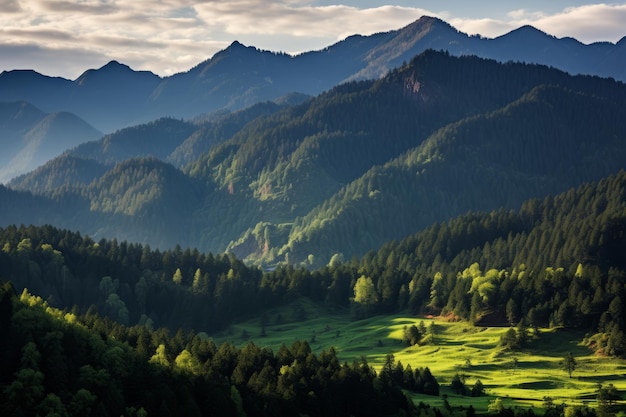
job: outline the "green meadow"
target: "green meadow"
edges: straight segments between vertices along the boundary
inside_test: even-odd
[[[464,322],[449,322],[440,318],[409,317],[396,315],[378,316],[360,320],[353,320],[348,310],[330,310],[302,298],[287,306],[269,311],[264,315],[229,327],[227,331],[212,336],[216,343],[229,341],[239,346],[252,342],[261,347],[268,347],[275,351],[283,344],[288,346],[296,340],[307,340],[315,353],[335,347],[340,359],[349,362],[365,356],[370,364],[379,369],[389,352],[405,366],[410,364],[412,368],[429,367],[441,386],[441,397],[414,395],[414,400],[442,407],[445,398],[452,407],[473,406],[477,412],[486,412],[490,401],[500,397],[505,407],[533,407],[539,412],[543,407],[544,397],[550,397],[555,404],[595,406],[598,384],[612,384],[621,392],[626,391],[626,361],[598,356],[580,343],[585,334],[565,329],[539,329],[539,335],[520,351],[505,350],[499,347],[500,338],[509,329],[505,327],[476,327]],[[427,328],[434,322],[434,340],[428,344],[409,347],[402,343],[404,326],[418,325],[422,320]],[[488,396],[475,398],[456,395],[449,387],[451,380],[457,373],[464,376],[467,388],[471,388],[478,378],[484,386]],[[574,355],[577,365],[570,379],[560,363],[569,351]]]

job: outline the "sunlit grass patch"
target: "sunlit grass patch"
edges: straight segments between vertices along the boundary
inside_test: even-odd
[[[536,338],[518,352],[500,348],[500,339],[509,328],[503,327],[479,328],[463,322],[450,322],[435,318],[410,317],[398,315],[378,316],[355,321],[348,310],[329,310],[303,298],[295,303],[267,312],[264,318],[258,317],[232,326],[225,332],[211,336],[217,344],[228,340],[241,347],[252,340],[257,346],[279,349],[281,344],[290,345],[297,340],[307,340],[315,353],[335,347],[341,361],[351,362],[365,356],[369,363],[379,370],[389,353],[405,366],[410,365],[413,369],[428,367],[439,382],[442,395],[438,397],[410,394],[416,403],[422,401],[434,406],[444,406],[444,398],[450,407],[456,408],[473,406],[477,413],[485,413],[490,401],[500,397],[505,407],[535,407],[539,413],[545,397],[550,397],[557,404],[594,406],[598,384],[613,384],[622,392],[626,391],[626,361],[596,356],[580,343],[584,335],[576,331],[565,329],[540,329]],[[479,378],[488,396],[476,398],[456,395],[449,387],[452,379],[457,373],[465,378],[465,384],[470,389]],[[419,325],[421,321],[428,331],[429,344],[408,346],[402,342],[405,326]],[[568,351],[573,354],[578,362],[571,379],[560,363]]]

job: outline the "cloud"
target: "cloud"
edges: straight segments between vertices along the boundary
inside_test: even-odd
[[[7,29],[2,31],[3,35],[6,36],[13,37],[25,40],[33,40],[41,42],[62,41],[75,41],[76,39],[74,35],[70,32],[52,29]]]
[[[601,40],[616,41],[626,34],[622,22],[626,22],[626,4],[598,4],[569,8],[550,14],[522,9],[512,9],[508,13],[478,19],[459,16],[451,12],[440,12],[405,6],[384,5],[365,7],[324,1],[325,5],[309,0],[201,0],[79,0],[3,0],[0,5],[0,70],[16,68],[32,68],[43,73],[75,78],[88,68],[97,68],[113,58],[136,69],[145,69],[163,75],[184,71],[205,60],[235,40],[264,49],[294,53],[324,48],[352,34],[366,35],[402,28],[423,15],[440,16],[463,32],[491,37],[496,37],[528,23],[557,37],[572,36],[586,43]]]
[[[495,19],[483,18],[485,19],[473,19],[453,18],[448,20],[450,24],[462,32],[472,35],[479,34],[485,37],[495,37],[510,31],[518,27],[509,22]]]
[[[18,0],[4,0],[0,5],[0,13],[16,13],[22,11],[22,9],[20,5]]]
[[[10,15],[0,13],[0,71],[16,68],[33,68],[42,73],[58,75],[68,78],[75,78],[88,68],[96,68],[114,58],[136,69],[147,69],[163,75],[186,70],[229,44],[225,41],[212,39],[190,5],[196,2],[183,0],[164,0],[157,2],[142,0],[90,0],[78,2],[41,0],[22,0],[23,7]]]
[[[626,33],[626,28],[623,23],[626,22],[626,4],[618,5],[596,4],[572,8],[568,8],[561,14],[543,17],[533,22],[538,28],[548,33],[561,37],[571,36],[586,43],[601,41],[608,41],[615,42],[622,38]]]
[[[0,60],[3,66],[0,70],[23,69],[38,69],[41,74],[52,76],[65,76],[65,78],[75,78],[80,74],[85,71],[85,62],[98,63],[102,65],[109,61],[106,57],[96,52],[84,49],[74,48],[58,48],[42,47],[36,44],[30,43],[12,45],[0,44]],[[45,63],[45,68],[42,67],[42,63]],[[71,74],[75,76],[68,76],[65,74]]]
[[[39,6],[50,12],[57,13],[69,13],[96,14],[103,14],[114,13],[118,11],[118,8],[107,2],[97,1],[85,1],[77,2],[57,0],[46,0],[39,2]]]
[[[616,42],[626,35],[626,28],[622,22],[626,22],[626,4],[609,5],[605,4],[593,4],[567,8],[559,12],[550,15],[539,12],[532,12],[522,9],[509,12],[506,20],[500,19],[468,19],[456,18],[450,19],[450,23],[462,31],[471,34],[479,34],[489,37],[495,37],[524,25],[531,25],[551,35],[558,37],[573,37],[584,43],[603,41]]]
[[[385,6],[362,9],[348,5],[306,6],[293,7],[289,2],[272,2],[268,4],[255,0],[241,0],[229,2],[214,2],[204,3],[195,7],[200,17],[209,25],[219,27],[227,33],[234,34],[248,34],[257,33],[267,35],[277,35],[301,37],[333,38],[337,40],[350,34],[369,34],[396,29],[409,23],[430,12],[422,9],[393,6]]]

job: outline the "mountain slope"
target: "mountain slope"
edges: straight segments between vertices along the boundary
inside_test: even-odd
[[[196,160],[198,156],[208,152],[214,147],[229,139],[240,130],[249,122],[259,117],[275,113],[284,108],[306,101],[309,97],[305,95],[297,94],[291,94],[280,98],[276,101],[260,102],[244,109],[232,112],[229,111],[224,114],[219,114],[209,115],[209,119],[202,122],[197,130],[174,150],[166,159],[175,165],[180,167]]]
[[[6,182],[16,176],[32,170],[61,153],[65,150],[85,141],[92,140],[98,137],[102,134],[74,114],[63,112],[47,114],[25,102],[12,102],[8,103],[0,103],[0,125],[2,129],[2,150],[0,158],[0,182]]]
[[[90,120],[96,126],[101,126],[101,130],[108,133],[120,128],[149,121],[155,118],[151,113],[147,113],[148,97],[161,81],[160,77],[148,71],[136,71],[127,66],[116,61],[112,61],[98,69],[91,69],[86,71],[74,81],[76,91],[73,97],[66,105],[77,108],[76,112],[80,110],[86,120]]]
[[[0,101],[10,102],[21,101],[25,101],[30,103],[46,112],[61,111],[74,94],[76,86],[72,81],[59,77],[51,77],[40,74],[32,70],[13,70],[0,72]]]
[[[373,165],[381,164],[418,145],[437,128],[467,116],[496,109],[517,98],[539,83],[558,83],[568,78],[563,73],[541,67],[515,65],[503,66],[495,62],[475,59],[455,59],[445,54],[430,51],[421,55],[410,65],[376,82],[349,83],[335,88],[300,106],[249,123],[230,140],[200,158],[189,170],[196,176],[213,176],[220,185],[232,184],[235,188],[246,190],[252,186],[256,196],[265,199],[302,201],[309,193],[306,189],[322,190],[334,187],[333,193],[342,185],[357,178]],[[320,175],[307,175],[307,170],[317,169]],[[602,92],[611,87],[607,83]]]
[[[148,242],[158,247],[172,247],[176,244],[191,246],[192,217],[193,211],[198,205],[201,197],[208,192],[172,166],[153,158],[132,159],[119,164],[82,190],[82,195],[86,195],[90,202],[90,211],[104,217],[104,221],[97,222],[97,230],[91,234],[141,242]]]
[[[622,143],[626,135],[625,114],[621,104],[555,87],[541,86],[501,110],[470,118],[445,127],[432,136],[421,146],[382,167],[374,168],[297,222],[291,232],[288,243],[280,252],[291,252],[291,259],[303,259],[310,253],[321,255],[321,248],[328,248],[323,259],[329,259],[336,248],[349,248],[348,254],[362,254],[385,240],[398,239],[411,232],[470,210],[491,210],[499,207],[516,208],[526,199],[556,193],[586,181],[596,180],[626,167],[626,151]]]
[[[29,70],[3,71],[0,75],[0,101],[27,101],[47,112],[69,111],[84,119],[100,130],[105,132],[152,119],[151,115],[146,113],[146,103],[150,94],[160,81],[159,77],[149,72],[132,70],[126,66],[113,61],[98,69],[88,70],[74,81],[56,77],[48,77]]]
[[[27,190],[34,194],[44,194],[61,193],[63,189],[70,189],[88,185],[94,180],[102,176],[107,170],[106,166],[90,158],[73,157],[67,152],[60,156],[49,161],[33,171],[15,178],[9,183],[12,190]]]
[[[492,209],[502,206],[513,207],[532,196],[561,191],[579,183],[608,175],[623,166],[625,158],[618,139],[624,136],[620,104],[624,99],[624,87],[609,80],[570,76],[546,67],[499,63],[475,58],[454,58],[441,53],[427,52],[415,59],[412,63],[377,82],[346,85],[322,95],[307,105],[248,126],[230,141],[198,161],[199,168],[193,174],[214,176],[219,185],[257,200],[264,211],[257,216],[258,224],[269,222],[276,226],[296,219],[287,246],[281,247],[284,231],[272,237],[269,250],[262,238],[251,245],[248,238],[235,241],[228,247],[241,257],[280,257],[291,251],[290,262],[301,261],[314,253],[322,263],[340,248],[348,248],[347,257],[374,248],[382,242],[472,209]],[[501,181],[512,169],[495,159],[482,160],[481,149],[500,139],[509,147],[499,150],[503,159],[528,158],[530,171],[537,168],[534,163],[545,149],[533,153],[529,146],[518,148],[528,141],[524,134],[536,140],[549,141],[571,134],[574,148],[582,147],[580,153],[567,155],[569,164],[581,155],[589,161],[578,175],[549,176],[531,172],[517,181],[527,182],[519,196],[516,188],[497,189],[502,195],[485,198],[471,195],[480,184],[470,183],[460,192],[456,180],[448,177],[451,172],[458,173],[460,182],[466,179],[460,166],[471,172],[483,166],[490,178],[502,169]],[[441,167],[428,164],[429,176],[415,177],[420,167],[401,168],[409,173],[400,175],[392,165],[370,169],[420,145],[437,127],[473,114],[478,122],[469,135],[478,151],[473,160],[443,161]],[[520,97],[533,88],[543,85],[563,85],[562,93],[540,88],[536,96]],[[422,203],[431,188],[444,201]],[[593,107],[605,109],[607,118],[600,117]],[[549,152],[567,151],[555,143]],[[595,129],[600,137],[598,148],[594,150]],[[521,103],[534,102],[532,111],[527,109]],[[507,103],[517,100],[519,105],[506,109]],[[385,197],[377,203],[369,197]],[[571,88],[581,93],[566,94]],[[505,110],[491,114],[498,106]]]
[[[98,140],[82,143],[60,156],[49,161],[43,166],[10,181],[10,186],[17,190],[27,190],[39,194],[57,193],[62,185],[73,187],[79,185],[87,185],[118,163],[131,159],[151,157],[170,162],[179,167],[194,160],[200,155],[229,138],[251,120],[261,116],[274,113],[291,104],[300,102],[306,98],[305,96],[286,98],[284,103],[264,102],[239,111],[208,115],[193,122],[189,122],[168,118],[162,118],[152,122],[126,128],[104,136]]]
[[[377,79],[392,69],[400,66],[422,52],[429,49],[448,51],[451,55],[482,55],[474,51],[478,46],[478,40],[458,31],[447,23],[436,18],[422,17],[416,21],[396,31],[390,32],[388,39],[372,48],[363,59],[366,66],[350,76],[349,79]]]
[[[468,320],[478,325],[516,326],[513,350],[532,348],[533,343],[541,339],[541,333],[527,331],[529,327],[572,328],[582,329],[590,335],[583,343],[600,355],[625,356],[623,295],[626,263],[621,255],[626,248],[624,236],[625,218],[626,173],[622,170],[617,174],[593,183],[587,183],[558,195],[528,200],[516,211],[499,210],[488,213],[469,213],[444,223],[439,223],[403,240],[390,242],[359,260],[329,268],[335,278],[325,283],[333,294],[327,297],[335,300],[351,296],[350,287],[346,288],[350,273],[370,277],[376,294],[368,312],[374,314],[406,308],[415,314],[436,314]]]
[[[210,199],[212,189],[198,183],[170,165],[154,158],[131,159],[109,168],[92,160],[84,160],[67,154],[38,169],[37,176],[24,176],[16,180],[16,185],[30,188],[41,193],[35,196],[30,192],[1,187],[2,203],[0,207],[3,224],[30,224],[37,225],[52,224],[62,227],[76,229],[97,238],[105,237],[150,244],[162,248],[170,248],[179,244],[193,247],[197,236],[193,222],[195,212],[203,199]]]
[[[80,144],[68,152],[73,156],[83,158],[93,159],[103,164],[110,165],[128,160],[128,159],[152,156],[162,160],[166,159],[175,149],[198,128],[191,123],[169,118],[162,118],[149,123],[129,127],[107,135],[98,140]]]

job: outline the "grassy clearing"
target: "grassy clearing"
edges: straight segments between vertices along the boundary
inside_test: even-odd
[[[543,397],[551,397],[556,404],[581,405],[595,406],[595,394],[598,384],[613,383],[619,391],[626,391],[626,361],[595,356],[578,342],[583,338],[583,333],[561,329],[541,329],[539,338],[526,349],[514,352],[504,351],[497,345],[507,328],[478,328],[465,323],[451,323],[439,319],[396,316],[379,316],[357,321],[352,320],[348,311],[330,311],[307,300],[300,300],[296,303],[271,311],[263,316],[232,326],[225,332],[212,336],[216,343],[228,341],[241,346],[251,341],[260,346],[272,348],[275,352],[283,343],[288,346],[296,340],[307,340],[316,353],[334,346],[341,360],[351,362],[365,355],[370,364],[379,367],[388,353],[393,353],[396,359],[415,368],[428,367],[437,378],[450,405],[456,407],[473,405],[477,412],[485,412],[490,400],[496,397],[502,398],[506,406],[542,407]],[[434,322],[436,330],[433,344],[409,347],[401,343],[404,326],[418,325],[422,320],[427,328]],[[461,397],[446,388],[456,373],[463,374],[470,389],[477,379],[481,380],[489,396],[480,398]],[[559,363],[568,352],[572,352],[577,361],[577,367],[570,379]],[[416,394],[413,399],[437,406],[443,405],[443,397],[435,398]]]

